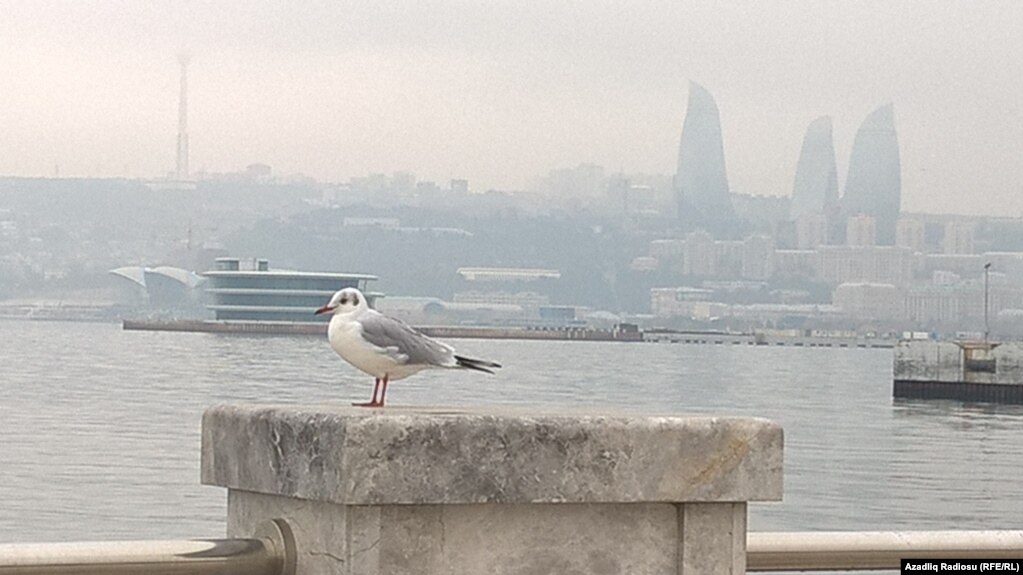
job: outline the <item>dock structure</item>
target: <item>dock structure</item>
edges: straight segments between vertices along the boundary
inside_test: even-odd
[[[644,335],[634,325],[621,324],[611,329],[597,329],[574,327],[471,326],[415,326],[416,330],[428,336],[442,338],[541,340],[597,341],[612,341],[635,342],[642,341]],[[122,327],[126,330],[195,332],[208,333],[252,335],[308,335],[325,336],[327,332],[327,323],[247,321],[189,320],[123,320]]]
[[[373,410],[339,407],[214,406],[204,414],[202,442],[202,482],[228,488],[228,537],[252,537],[259,525],[281,518],[293,528],[299,574],[332,574],[569,573],[745,573],[748,501],[780,501],[782,494],[782,428],[762,418],[633,416],[610,413],[545,413],[536,409],[399,409]]]
[[[1015,404],[1023,404],[1023,342],[957,341],[902,341],[894,349],[893,396],[897,398],[934,399]]]
[[[712,331],[641,330],[635,324],[621,323],[610,329],[598,329],[589,327],[435,325],[415,326],[415,329],[428,336],[446,339],[466,338],[471,339],[582,341],[599,342],[637,342],[742,346],[777,346],[819,348],[890,348],[894,346],[894,339],[854,336],[837,337],[816,335],[800,336],[771,335],[760,333],[735,333]],[[326,323],[267,321],[171,320],[126,320],[121,323],[124,330],[192,332],[245,335],[305,335],[326,336]]]
[[[772,335],[759,332],[743,333],[735,333],[708,331],[647,330],[642,333],[642,340],[646,342],[661,343],[736,346],[771,346],[821,348],[892,348],[895,340],[884,338],[856,336],[787,335]]]

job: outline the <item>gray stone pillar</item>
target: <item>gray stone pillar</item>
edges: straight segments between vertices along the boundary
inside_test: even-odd
[[[298,546],[298,575],[597,574],[704,575],[745,573],[747,501],[779,501],[782,494],[782,429],[773,422],[753,418],[665,417],[583,414],[544,414],[519,410],[360,409],[339,407],[217,406],[205,412],[202,439],[202,482],[228,488],[228,536],[249,537],[266,519],[285,518],[291,525]]]

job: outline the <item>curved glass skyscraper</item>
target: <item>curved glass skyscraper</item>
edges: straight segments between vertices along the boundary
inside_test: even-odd
[[[813,121],[808,127],[804,138],[795,176],[790,213],[792,220],[807,214],[833,214],[838,207],[838,187],[836,161],[832,132],[832,119],[828,116],[823,116]]]
[[[887,104],[869,114],[857,132],[854,141],[842,203],[842,210],[846,216],[861,214],[869,215],[875,218],[876,223],[877,243],[885,245],[894,244],[896,224],[900,210],[901,198],[901,169],[898,142],[894,124],[893,104]]]
[[[734,214],[730,199],[723,149],[723,142],[718,108],[712,96],[705,88],[694,82],[690,82],[688,103],[680,141],[678,160],[675,183],[680,221],[686,229],[702,228],[712,232],[720,232],[734,220]]]

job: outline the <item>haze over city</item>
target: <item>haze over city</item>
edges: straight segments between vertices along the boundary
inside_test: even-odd
[[[882,104],[893,103],[902,161],[902,210],[1015,216],[1023,212],[1023,168],[1017,157],[1023,138],[1018,27],[1023,9],[1017,2],[855,3],[776,2],[759,4],[682,3],[529,5],[510,2],[281,3],[195,2],[160,4],[110,2],[4,3],[0,51],[4,100],[0,107],[0,175],[161,178],[174,169],[178,71],[176,53],[188,50],[191,164],[193,172],[232,172],[259,161],[273,166],[276,173],[301,173],[327,182],[404,169],[430,180],[468,179],[474,191],[526,189],[532,179],[556,169],[594,162],[610,172],[673,174],[690,80],[712,91],[720,111],[727,169],[733,192],[789,196],[805,127],[820,115],[832,116],[840,189],[844,184],[853,137],[863,117]]]
[[[1022,557],[1023,372],[1023,4],[1020,0],[528,2],[504,0],[178,0],[0,0],[0,558],[0,573],[130,569],[337,573],[741,573],[769,569],[909,569],[903,551],[986,569]]]

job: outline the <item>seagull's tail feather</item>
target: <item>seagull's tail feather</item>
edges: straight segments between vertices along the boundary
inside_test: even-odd
[[[455,355],[454,357],[458,367],[470,369],[492,374],[496,373],[490,368],[502,368],[501,364],[489,361],[476,359]]]

